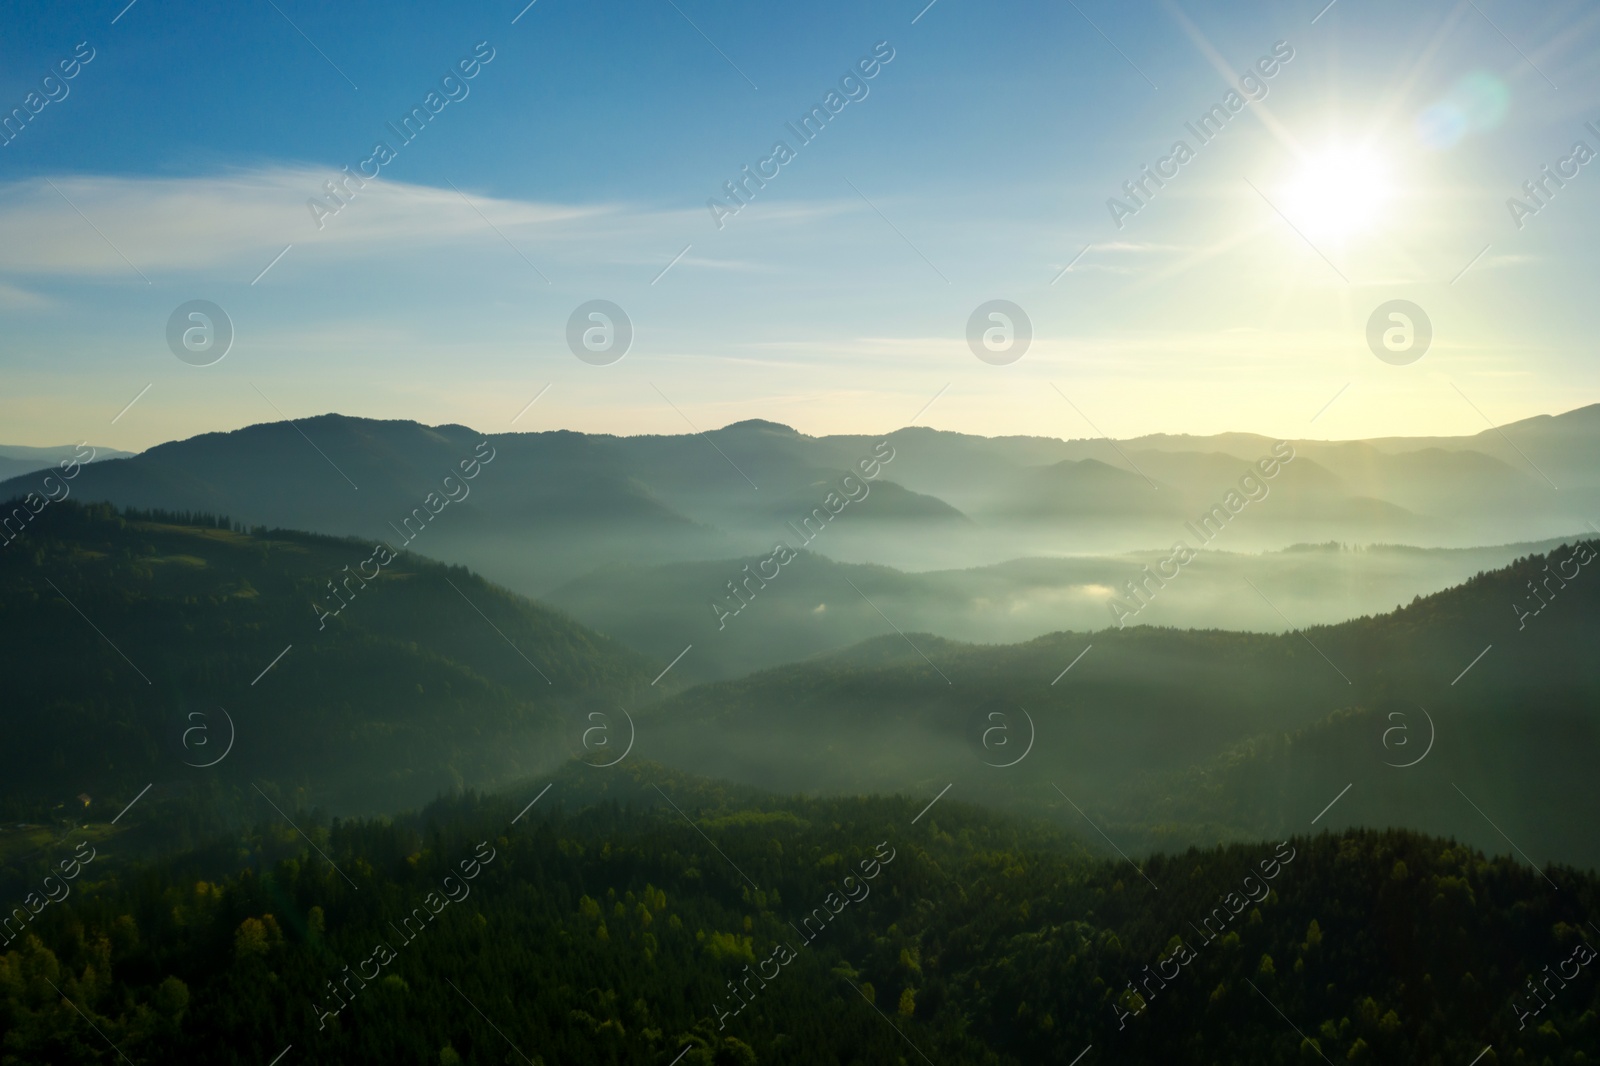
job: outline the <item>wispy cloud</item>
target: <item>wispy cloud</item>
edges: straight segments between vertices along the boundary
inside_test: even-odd
[[[1473,268],[1480,270],[1532,265],[1541,261],[1541,257],[1533,254],[1509,253],[1505,254],[1493,254],[1486,256],[1477,263]]]
[[[1160,252],[1188,252],[1196,250],[1196,246],[1180,244],[1149,242],[1112,241],[1092,245],[1091,252],[1149,253]]]
[[[145,273],[239,269],[253,274],[292,241],[299,261],[307,254],[344,260],[430,253],[441,246],[508,241],[571,263],[658,265],[651,252],[695,243],[682,265],[729,271],[763,269],[744,257],[716,253],[719,236],[700,207],[665,208],[627,203],[568,204],[497,197],[467,185],[434,187],[373,178],[360,187],[346,178],[345,206],[335,213],[314,214],[307,202],[314,198],[332,207],[325,184],[342,175],[319,166],[273,166],[182,178],[55,176],[0,185],[0,275],[96,278],[129,274],[129,262]],[[840,200],[821,202],[768,202],[739,222],[744,234],[777,230],[804,233],[818,221],[845,219],[860,206]],[[16,306],[22,296],[0,294],[0,306]]]
[[[0,281],[0,309],[12,311],[42,310],[56,306],[56,302],[40,294]]]
[[[319,227],[306,201],[325,194],[323,184],[336,175],[322,168],[278,167],[186,178],[53,177],[60,194],[42,179],[0,186],[0,228],[8,237],[0,246],[0,272],[16,275],[96,276],[121,274],[129,269],[118,248],[144,271],[180,271],[265,263],[289,241],[329,256],[389,255],[397,248],[466,239],[499,240],[483,217],[508,234],[570,241],[598,227],[637,225],[641,214],[616,205],[567,205],[494,198],[475,194],[469,205],[453,190],[376,179],[355,190],[346,207]]]

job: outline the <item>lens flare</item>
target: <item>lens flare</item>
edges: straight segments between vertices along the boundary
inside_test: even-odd
[[[1450,148],[1469,135],[1494,129],[1504,118],[1510,106],[1510,91],[1503,81],[1487,72],[1475,72],[1460,79],[1447,95],[1423,111],[1416,120],[1417,137],[1427,147],[1438,150]]]

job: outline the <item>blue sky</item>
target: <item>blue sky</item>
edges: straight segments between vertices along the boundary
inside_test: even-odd
[[[328,411],[504,428],[674,433],[763,416],[818,434],[902,426],[948,385],[920,422],[968,432],[1073,435],[1249,430],[1293,437],[1453,433],[1600,400],[1592,297],[1600,167],[1585,166],[1518,230],[1505,201],[1582,139],[1600,151],[1600,53],[1593,5],[1334,3],[1229,4],[819,3],[800,10],[679,0],[607,5],[564,0],[508,5],[240,3],[230,7],[126,0],[72,9],[15,3],[0,38],[0,110],[10,112],[85,40],[95,55],[0,153],[0,443],[141,446],[205,431]],[[1118,229],[1106,203],[1177,140],[1280,40],[1294,50],[1255,100]],[[622,305],[637,333],[627,357],[608,367],[578,361],[564,341],[568,315],[595,297]],[[167,350],[167,316],[193,298],[223,306],[238,336],[224,361],[195,368]],[[1364,341],[1368,315],[1391,298],[1417,302],[1434,322],[1433,348],[1407,367],[1379,362]],[[990,298],[1017,302],[1033,321],[1033,346],[1010,366],[979,362],[964,339],[969,314]],[[1351,157],[1377,161],[1379,203],[1351,222],[1300,175]],[[895,55],[810,145],[786,130],[882,40]],[[495,54],[409,145],[388,130],[482,41]],[[721,230],[705,202],[784,138],[797,153]],[[398,153],[320,230],[305,202],[384,139]],[[1418,126],[1454,100],[1465,126]]]

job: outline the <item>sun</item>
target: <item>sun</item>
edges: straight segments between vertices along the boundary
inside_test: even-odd
[[[1311,240],[1324,239],[1339,243],[1373,229],[1381,219],[1392,192],[1391,176],[1383,161],[1369,149],[1334,146],[1307,157],[1298,172],[1283,189],[1285,215]]]

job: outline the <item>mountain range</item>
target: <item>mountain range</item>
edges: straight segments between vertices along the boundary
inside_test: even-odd
[[[1112,607],[1181,543],[1199,553],[1177,585],[1137,612],[1138,623],[1272,631],[1372,614],[1592,530],[1600,508],[1600,404],[1461,437],[1277,442],[1252,434],[1065,440],[1036,437],[986,438],[912,427],[885,434],[812,437],[757,419],[698,435],[622,437],[559,431],[483,435],[463,426],[325,416],[206,435],[87,465],[70,485],[73,498],[165,512],[222,514],[241,525],[380,539],[396,550],[471,568],[510,590],[560,606],[586,625],[667,661],[695,644],[680,668],[691,681],[720,679],[843,648],[877,633],[915,629],[962,641],[1020,641],[1061,629],[1093,629],[1126,615]],[[40,491],[38,471],[0,483],[0,500]],[[1266,479],[1255,465],[1277,448],[1293,456]],[[799,556],[776,577],[767,558],[779,549]]]
[[[1587,779],[1600,683],[1600,586],[1591,573],[1592,540],[1532,555],[1386,613],[1276,634],[1134,626],[1048,634],[1018,644],[965,643],[910,630],[721,682],[695,685],[664,656],[642,655],[566,616],[455,568],[405,553],[387,560],[367,542],[261,529],[245,532],[213,516],[124,512],[70,501],[49,509],[0,556],[0,614],[16,715],[0,766],[0,810],[30,818],[83,794],[108,811],[149,783],[174,799],[202,786],[238,805],[262,790],[343,811],[392,809],[444,791],[514,780],[578,757],[597,765],[632,756],[715,777],[798,792],[901,792],[931,796],[950,786],[965,798],[1096,827],[1137,852],[1269,836],[1347,792],[1324,825],[1400,825],[1499,849],[1502,830],[1528,855],[1594,865],[1600,858],[1583,809],[1565,801]]]
[[[699,435],[618,437],[565,431],[481,434],[466,427],[326,416],[198,436],[92,466],[73,485],[78,498],[121,506],[227,514],[241,523],[343,535],[386,536],[484,440],[497,455],[487,476],[419,551],[473,567],[527,594],[538,595],[575,576],[608,566],[745,557],[789,537],[834,494],[865,492],[813,546],[837,559],[914,570],[981,566],[1020,557],[1118,553],[1165,548],[1227,495],[1276,442],[1250,434],[1064,440],[1034,437],[986,438],[914,427],[871,436],[809,437],[776,423],[749,420]],[[1540,416],[1466,437],[1286,442],[1293,452],[1245,519],[1231,524],[1215,548],[1249,552],[1326,541],[1468,547],[1563,537],[1585,532],[1600,509],[1600,473],[1591,460],[1600,445],[1600,404],[1553,416]],[[36,489],[24,476],[0,483],[0,500]],[[865,489],[840,488],[848,475]]]
[[[80,463],[132,457],[135,453],[102,447],[94,448],[93,458],[84,458],[87,454],[74,445],[51,447],[6,446],[0,444],[0,481],[25,479],[27,475],[43,472],[63,461],[76,458]],[[10,493],[6,493],[2,498],[9,498]]]

